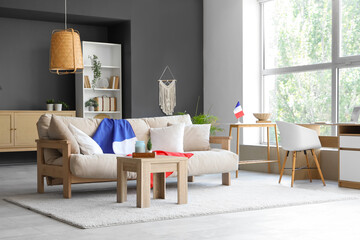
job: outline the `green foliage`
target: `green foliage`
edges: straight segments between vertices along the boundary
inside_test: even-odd
[[[100,80],[101,76],[101,63],[98,59],[98,58],[95,54],[91,57],[92,56],[87,56],[90,58],[92,66],[91,69],[93,70],[93,74],[92,87],[95,88],[97,81]]]
[[[63,111],[64,110],[69,110],[70,108],[68,104],[62,101],[59,100],[58,99],[57,104],[62,104]]]
[[[267,34],[266,44],[267,50],[266,68],[275,68],[331,62],[332,24],[332,1],[326,0],[276,0],[265,4],[265,10],[273,4],[270,18],[265,19],[265,28],[273,34]],[[271,120],[282,120],[292,122],[300,122],[331,121],[332,72],[330,68],[325,70],[278,75],[274,76],[265,76],[265,89],[267,90],[265,102],[269,104],[269,110],[272,114]],[[359,0],[341,0],[340,4],[341,8],[340,25],[341,30],[340,39],[340,56],[360,55],[360,13]],[[360,68],[344,68],[339,70],[339,122],[346,122],[350,121],[351,114],[354,106],[360,105]],[[321,135],[330,135],[330,128],[321,128]]]
[[[94,107],[98,107],[98,103],[93,99],[89,99],[89,100],[85,102],[85,107],[93,106]]]
[[[192,117],[192,123],[195,124],[211,124],[210,133],[212,135],[213,135],[218,131],[223,131],[223,129],[218,127],[216,122],[218,119],[218,117],[212,115],[206,114],[200,114]]]
[[[53,99],[50,99],[46,100],[46,103],[49,104],[54,104],[55,102],[55,100]]]
[[[151,139],[150,137],[147,143],[147,150],[150,151],[151,151],[152,148],[152,144]]]

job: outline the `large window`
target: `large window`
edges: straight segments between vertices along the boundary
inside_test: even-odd
[[[272,120],[280,120],[299,123],[324,122],[349,122],[354,105],[360,107],[360,0],[259,0],[261,5],[262,53],[262,111],[272,113]],[[335,133],[335,129],[323,129],[321,133],[327,135]]]

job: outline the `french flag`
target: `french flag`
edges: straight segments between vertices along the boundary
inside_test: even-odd
[[[243,116],[244,116],[244,113],[240,104],[239,101],[238,101],[233,112],[234,112],[236,118],[238,119]]]

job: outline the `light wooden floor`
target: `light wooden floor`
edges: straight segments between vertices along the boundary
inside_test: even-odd
[[[341,201],[326,203],[252,211],[163,221],[146,223],[123,225],[103,228],[83,230],[76,228],[14,205],[0,200],[0,239],[52,239],[121,239],[151,239],[257,239],[360,239],[360,229],[358,225],[360,213],[360,200]],[[0,166],[0,199],[12,195],[35,192],[36,186],[36,165]],[[235,181],[272,181],[277,183],[278,175],[241,171],[238,179],[231,178]],[[336,182],[327,181],[326,191],[331,191],[354,194],[360,196],[360,190],[338,188]],[[295,182],[294,188],[323,189],[321,182],[317,180],[311,184],[305,181]],[[91,189],[100,188],[115,188],[115,183],[84,185],[73,186],[74,191],[85,188]],[[290,186],[290,177],[285,175],[282,184]],[[45,191],[60,191],[59,187],[46,187]],[[220,177],[217,175],[203,176],[205,178]],[[270,196],[258,196],[262,197],[272,197]]]

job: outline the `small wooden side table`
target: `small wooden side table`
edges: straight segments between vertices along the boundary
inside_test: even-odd
[[[127,171],[133,172],[137,172],[137,187],[137,207],[142,208],[150,207],[150,173],[153,173],[153,199],[165,199],[166,180],[165,173],[170,172],[177,171],[177,184],[178,204],[186,204],[188,197],[187,168],[188,159],[185,157],[163,156],[157,156],[154,158],[143,158],[121,157],[117,157],[117,202],[122,203],[127,201]]]
[[[267,159],[265,160],[247,160],[239,161],[239,165],[247,164],[268,163],[268,171],[270,174],[270,163],[276,162],[278,163],[279,171],[280,172],[281,170],[280,157],[278,140],[276,123],[272,123],[271,122],[267,123],[240,123],[230,124],[229,132],[229,136],[231,136],[232,132],[232,128],[236,128],[237,130],[237,148],[236,152],[239,156],[239,144],[240,132],[240,128],[251,127],[259,127],[257,128],[266,127],[267,129]],[[270,160],[270,141],[269,128],[274,126],[276,143],[277,153],[277,160]],[[236,172],[236,178],[238,178],[238,169]]]

